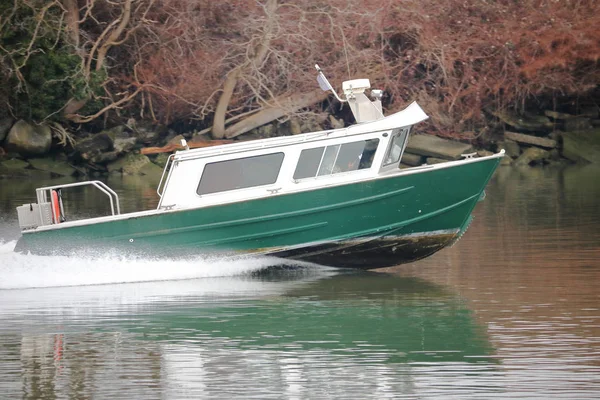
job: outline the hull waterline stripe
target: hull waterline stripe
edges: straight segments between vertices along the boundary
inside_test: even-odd
[[[329,205],[281,213],[264,216],[240,219],[232,221],[219,222],[210,224],[205,224],[190,226],[179,228],[166,229],[145,233],[126,234],[112,237],[116,239],[143,238],[157,236],[172,234],[179,234],[193,231],[197,231],[249,224],[299,216],[307,215],[327,211],[333,209],[344,208],[376,201],[401,194],[413,189],[414,185],[405,188],[381,194],[348,201]]]
[[[228,243],[261,239],[268,237],[277,235],[281,235],[314,229],[325,226],[329,223],[325,222],[321,222],[292,228],[282,229],[263,232],[259,234],[255,234],[243,235],[235,237],[229,237],[224,239],[220,239],[198,242],[194,242],[194,244],[204,246],[211,246],[220,245]]]

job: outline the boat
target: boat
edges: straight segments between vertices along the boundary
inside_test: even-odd
[[[463,235],[470,222],[473,209],[484,196],[484,190],[505,151],[481,158],[469,153],[459,160],[400,169],[403,154],[413,127],[429,117],[416,102],[389,116],[383,116],[381,102],[382,90],[370,89],[369,79],[357,79],[343,82],[344,99],[340,98],[317,65],[319,83],[322,89],[331,91],[340,101],[348,103],[356,120],[354,125],[342,128],[193,149],[185,148],[170,155],[157,189],[160,199],[156,209],[125,213],[120,212],[118,193],[99,180],[41,187],[36,189],[37,202],[16,207],[22,234],[15,249],[40,254],[73,254],[90,247],[96,250],[169,257],[201,255],[223,257],[269,256],[342,268],[374,269],[412,262],[431,255],[454,242]],[[109,199],[111,215],[75,220],[64,214],[61,192],[71,187],[91,185]]]

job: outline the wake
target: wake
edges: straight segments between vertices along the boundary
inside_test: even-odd
[[[236,276],[248,274],[281,264],[281,259],[263,257],[259,258],[253,257],[231,259],[194,257],[174,260],[131,256],[124,254],[110,253],[94,254],[90,252],[81,255],[61,256],[43,256],[13,252],[17,241],[0,242],[0,289],[44,288],[48,287],[94,285],[156,281],[161,281]]]

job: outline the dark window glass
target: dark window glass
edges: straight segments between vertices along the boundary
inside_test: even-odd
[[[294,175],[294,179],[301,179],[363,169],[370,168],[379,143],[379,139],[372,139],[325,147],[302,150]]]
[[[284,157],[283,153],[269,154],[232,160],[210,163],[205,166],[197,191],[198,194],[201,195],[270,184],[275,183],[277,179]]]
[[[316,175],[324,150],[324,147],[318,147],[320,148],[308,149],[302,151],[295,171],[293,177],[295,179],[300,179],[317,176]]]
[[[392,139],[390,147],[387,155],[385,159],[384,165],[393,164],[399,162],[400,159],[404,150],[405,144],[408,136],[409,128],[402,128],[398,131],[394,131],[395,135]]]

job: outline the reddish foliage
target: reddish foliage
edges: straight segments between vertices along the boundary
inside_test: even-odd
[[[416,99],[432,117],[432,127],[441,133],[475,129],[483,123],[482,109],[502,107],[533,95],[583,93],[595,87],[600,80],[599,60],[600,56],[600,3],[593,0],[522,0],[471,1],[443,0],[313,0],[279,1],[275,15],[266,15],[262,2],[235,0],[220,1],[204,0],[188,1],[159,0],[146,16],[154,23],[135,33],[135,40],[128,42],[131,65],[137,64],[133,75],[144,88],[141,107],[145,113],[165,122],[186,118],[210,119],[227,73],[246,64],[228,109],[230,116],[263,106],[278,97],[295,92],[305,92],[315,87],[313,65],[318,62],[326,71],[332,83],[338,84],[349,77],[369,77],[374,87],[384,88],[388,94],[387,107],[393,112]],[[269,44],[266,56],[259,66],[249,63],[264,42]],[[266,32],[269,21],[275,23],[272,33]]]

